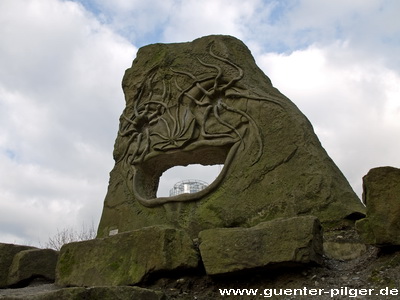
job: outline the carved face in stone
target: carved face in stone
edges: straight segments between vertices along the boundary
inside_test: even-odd
[[[120,120],[119,136],[123,151],[115,153],[117,163],[121,162],[130,168],[134,195],[143,206],[151,207],[170,202],[189,201],[196,200],[204,196],[217,187],[225,177],[237,152],[246,149],[248,136],[255,140],[257,149],[251,163],[256,163],[262,155],[263,143],[259,128],[252,116],[238,103],[242,98],[258,101],[267,101],[282,106],[277,100],[268,99],[247,90],[240,84],[245,72],[241,67],[227,58],[215,53],[211,44],[207,54],[200,57],[193,57],[190,66],[193,68],[166,65],[153,67],[144,77],[134,94],[134,99],[125,109]],[[189,164],[201,164],[205,165],[224,164],[224,167],[215,181],[205,189],[195,194],[183,194],[171,197],[155,198],[159,179],[162,173],[171,167]]]

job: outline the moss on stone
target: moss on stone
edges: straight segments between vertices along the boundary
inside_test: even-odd
[[[250,227],[269,220],[307,215],[317,216],[325,228],[339,227],[348,221],[349,216],[363,216],[365,209],[345,178],[321,145],[309,121],[290,100],[273,87],[269,78],[258,68],[248,48],[234,37],[214,35],[201,38],[188,43],[148,45],[140,49],[130,69],[126,72],[122,83],[127,105],[120,123],[139,136],[141,129],[134,126],[138,120],[154,119],[146,128],[150,133],[146,148],[149,153],[139,158],[135,147],[144,148],[142,144],[134,136],[120,134],[117,138],[114,153],[116,163],[110,175],[110,182],[99,227],[98,237],[106,237],[111,229],[117,229],[121,232],[133,230],[152,225],[165,225],[184,230],[194,239],[203,229],[225,227]],[[169,199],[154,198],[158,176],[169,167],[191,163],[213,164],[221,161],[221,153],[233,148],[238,149],[227,166],[227,171],[216,187],[193,201],[169,203]],[[154,140],[167,134],[165,128],[172,115],[171,132],[184,132],[181,142],[173,146],[167,142],[177,140],[176,135],[163,140]],[[192,118],[195,122],[193,134],[187,134],[190,130],[176,127]],[[134,105],[142,114],[146,108],[151,111],[146,116],[132,113]],[[127,158],[136,156],[137,161],[123,161],[124,152]],[[186,113],[181,119],[177,107]],[[138,185],[134,179],[140,177],[142,181]]]
[[[154,226],[119,234],[106,238],[67,244],[62,247],[56,271],[57,277],[57,285],[65,286],[135,285],[156,272],[164,272],[196,268],[198,264],[198,255],[191,240],[185,232],[167,227]]]
[[[322,256],[322,234],[320,224],[317,218],[310,216],[305,217],[283,218],[261,223],[256,226],[249,228],[227,228],[211,229],[200,232],[199,236],[201,257],[206,270],[207,274],[213,275],[230,273],[282,264],[288,265],[305,264],[313,262],[320,264]]]

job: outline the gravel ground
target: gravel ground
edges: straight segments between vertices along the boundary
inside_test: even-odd
[[[60,288],[53,284],[39,280],[34,280],[28,287],[9,289],[0,289],[0,299],[3,299],[7,297],[7,298],[11,296],[15,297],[19,297],[23,296],[25,297],[38,294],[41,293],[53,291],[60,289]]]

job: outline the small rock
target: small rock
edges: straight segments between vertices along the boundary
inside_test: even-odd
[[[317,278],[317,275],[313,275],[311,278],[311,280],[313,280]]]

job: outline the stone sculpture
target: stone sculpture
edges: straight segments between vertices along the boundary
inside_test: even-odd
[[[110,182],[96,239],[66,244],[61,248],[55,270],[55,285],[65,288],[38,294],[34,299],[77,298],[165,299],[170,295],[174,298],[196,298],[201,294],[206,299],[215,298],[217,289],[229,287],[244,288],[276,285],[286,288],[321,285],[323,289],[332,289],[331,283],[347,285],[349,274],[385,285],[396,277],[396,255],[378,257],[372,267],[364,263],[373,261],[371,247],[361,243],[354,229],[354,223],[364,242],[382,247],[389,246],[389,251],[398,250],[399,240],[398,229],[399,169],[385,167],[371,170],[364,179],[364,200],[367,204],[367,219],[363,206],[342,174],[320,144],[310,123],[291,101],[279,92],[256,65],[249,51],[242,42],[230,36],[207,36],[189,43],[152,45],[141,48],[131,68],[126,71],[123,82],[126,101],[114,150],[115,165],[110,175]],[[216,180],[200,192],[169,197],[157,197],[156,192],[160,175],[170,167],[192,163],[209,164],[223,163],[224,167]],[[37,250],[3,243],[0,247],[0,264],[5,271],[0,276],[4,286],[32,277],[32,265],[36,266]],[[344,261],[353,259],[357,261],[343,277]],[[390,273],[376,274],[388,260]],[[316,281],[317,274],[323,274],[320,282]],[[388,198],[391,205],[381,206]],[[372,285],[376,291],[385,289]]]
[[[280,217],[311,215],[317,216],[325,227],[334,226],[364,216],[364,208],[344,177],[322,147],[309,122],[293,103],[272,86],[271,81],[256,65],[250,52],[242,42],[230,36],[207,36],[189,43],[149,45],[140,49],[131,68],[126,71],[123,81],[126,105],[120,119],[120,126],[114,149],[115,166],[110,175],[110,181],[97,237],[107,237],[110,233],[129,231],[153,225],[166,225],[185,230],[193,239],[203,229],[231,227],[248,227]],[[195,164],[205,165],[224,164],[221,174],[206,189],[194,194],[183,194],[171,197],[156,197],[160,175],[173,166]]]

